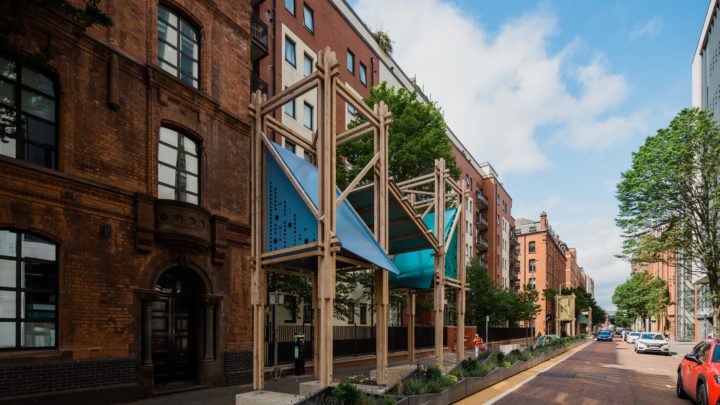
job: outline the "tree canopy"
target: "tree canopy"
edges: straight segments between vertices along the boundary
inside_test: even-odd
[[[3,13],[0,13],[0,52],[22,56],[41,61],[45,61],[54,57],[54,50],[49,41],[39,52],[28,55],[23,47],[17,42],[20,36],[25,35],[28,27],[27,18],[37,18],[38,14],[44,12],[52,12],[57,13],[71,20],[82,30],[96,25],[113,26],[113,20],[100,9],[101,0],[86,0],[80,1],[58,0],[12,0],[2,2],[8,6],[3,8]]]
[[[619,204],[619,214],[616,221],[623,233],[623,257],[633,263],[663,262],[679,266],[693,265],[693,270],[707,277],[713,304],[715,332],[720,332],[720,302],[718,298],[720,275],[720,173],[720,128],[709,111],[697,109],[684,109],[672,120],[667,128],[659,129],[655,135],[647,138],[644,144],[633,155],[631,168],[623,174],[616,193]]]
[[[540,309],[537,303],[539,293],[535,289],[528,287],[518,293],[497,286],[492,280],[487,269],[481,265],[478,258],[474,256],[468,264],[467,269],[467,278],[469,289],[466,298],[466,324],[479,326],[485,324],[485,317],[490,315],[490,324],[499,326],[521,320],[528,321],[535,318]]]
[[[667,284],[664,280],[658,277],[654,277],[645,271],[639,271],[633,275],[630,279],[616,288],[612,298],[613,302],[623,314],[632,319],[640,317],[645,325],[650,316],[661,316],[666,310],[670,302]]]
[[[372,106],[382,100],[386,103],[393,116],[389,131],[389,174],[398,182],[433,172],[435,159],[444,158],[453,178],[459,178],[460,170],[456,167],[451,145],[446,134],[447,126],[441,112],[435,103],[425,103],[420,101],[416,92],[403,89],[396,90],[384,82],[370,89],[370,94],[365,100],[367,105]],[[373,138],[365,136],[338,147],[338,168],[337,177],[338,185],[342,188],[349,184],[373,156]],[[361,116],[349,123],[351,128],[364,122]]]

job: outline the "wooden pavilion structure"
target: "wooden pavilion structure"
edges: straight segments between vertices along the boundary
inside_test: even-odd
[[[446,277],[444,271],[447,249],[444,212],[448,203],[457,204],[458,213],[452,226],[453,230],[464,229],[466,192],[465,186],[452,180],[441,159],[437,161],[434,173],[396,185],[389,179],[388,132],[392,114],[382,101],[371,109],[346,83],[339,80],[339,65],[335,53],[328,48],[318,53],[316,71],[278,94],[268,99],[258,91],[252,95],[250,109],[253,118],[251,164],[252,171],[251,224],[252,230],[251,249],[253,325],[253,388],[264,388],[265,328],[265,309],[267,305],[267,272],[274,271],[311,278],[313,286],[314,360],[314,375],[322,387],[332,382],[333,368],[333,306],[335,295],[336,275],[338,271],[373,270],[375,279],[377,383],[385,384],[388,356],[389,270],[397,270],[387,255],[395,252],[431,247],[434,255],[433,289],[434,295],[436,358],[442,365],[444,287],[458,287],[458,361],[463,357],[463,344],[465,280],[464,232],[458,231],[457,278]],[[271,163],[280,168],[316,224],[317,229],[312,238],[282,247],[268,239],[269,225],[275,218],[267,216],[271,210],[267,179]],[[373,136],[373,157],[342,192],[336,188],[337,146],[364,136]],[[273,117],[274,112],[293,100],[312,91],[317,92],[317,128],[311,141]],[[313,185],[293,173],[295,162],[267,138],[271,130],[311,153],[317,167]],[[365,122],[353,128],[337,130],[337,115],[339,101],[352,105]],[[382,252],[373,256],[351,249],[349,242],[364,232],[370,235]],[[363,217],[350,204],[350,200],[361,192],[369,196],[366,202],[370,207]],[[353,221],[347,217],[362,217],[363,226],[350,231],[338,228],[338,221]],[[434,234],[421,220],[434,209],[435,213]],[[410,359],[414,360],[414,327],[408,333]],[[410,325],[414,326],[414,292],[410,289],[409,298],[411,318]],[[393,234],[390,228],[399,229],[406,225],[406,232],[401,235]],[[360,184],[371,174],[372,184]],[[391,220],[398,213],[402,218]]]

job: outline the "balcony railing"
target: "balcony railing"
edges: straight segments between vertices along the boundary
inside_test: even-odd
[[[517,237],[515,231],[511,231],[513,232],[510,232],[510,245],[517,245],[518,243]]]
[[[252,71],[251,78],[251,92],[253,93],[258,90],[259,90],[264,94],[268,95],[268,84],[260,78],[260,77],[257,73],[253,72]]]
[[[487,219],[485,219],[482,215],[478,215],[477,218],[476,225],[478,230],[483,230],[488,229],[489,224]]]
[[[476,198],[477,203],[484,209],[487,209],[489,205],[489,203],[486,197],[480,192],[478,192]]]
[[[486,251],[488,248],[488,243],[489,243],[487,239],[483,237],[478,237],[476,240],[476,244],[479,250],[482,251]]]
[[[251,18],[252,50],[252,59],[254,61],[268,54],[268,27],[266,23],[262,21],[256,13],[252,13]]]

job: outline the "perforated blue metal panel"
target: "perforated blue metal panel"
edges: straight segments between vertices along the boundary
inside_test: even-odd
[[[266,161],[268,194],[267,237],[267,251],[296,246],[317,240],[317,222],[273,156],[268,151]],[[336,229],[342,253],[352,257],[361,258],[393,273],[400,272],[376,241],[347,201],[342,202],[336,212]],[[272,146],[293,177],[299,184],[304,194],[312,203],[314,207],[318,207],[318,168],[311,163],[272,142]],[[315,268],[309,261],[301,265],[309,269]],[[336,189],[336,194],[340,196],[340,191]]]
[[[317,223],[314,217],[304,202],[296,192],[291,183],[285,174],[270,153],[266,151],[266,176],[267,196],[266,200],[267,216],[266,251],[272,251],[301,245],[317,241]]]

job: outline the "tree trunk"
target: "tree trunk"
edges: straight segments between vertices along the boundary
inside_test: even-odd
[[[717,299],[712,299],[712,308],[713,330],[713,338],[720,338],[720,303]],[[706,336],[701,337],[705,338]]]

